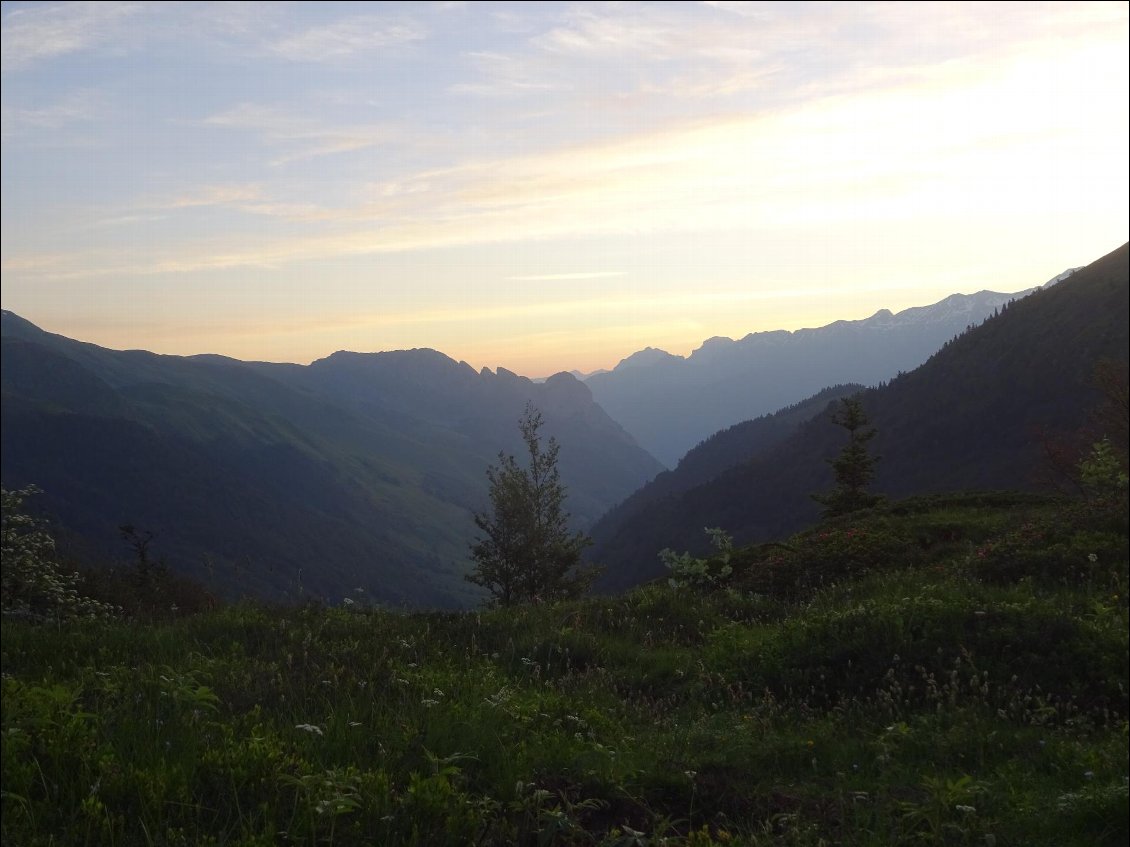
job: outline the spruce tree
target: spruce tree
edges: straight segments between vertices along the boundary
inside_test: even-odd
[[[832,416],[833,423],[844,428],[849,433],[849,442],[835,459],[828,460],[835,473],[836,485],[830,492],[812,495],[813,499],[825,506],[824,517],[833,517],[850,513],[875,505],[884,499],[879,495],[871,494],[867,490],[874,476],[876,465],[880,457],[871,455],[868,450],[868,442],[876,435],[876,430],[869,427],[869,421],[857,397],[842,398],[840,407]]]
[[[488,589],[495,603],[504,607],[524,602],[550,601],[579,595],[587,588],[595,574],[580,568],[581,553],[592,541],[581,532],[570,532],[564,504],[567,491],[560,481],[557,465],[559,445],[552,436],[543,446],[540,432],[543,422],[541,413],[528,404],[519,426],[528,456],[528,466],[522,467],[514,456],[500,453],[498,465],[487,469],[491,513],[477,513],[473,519],[483,534],[470,547],[476,565],[465,579]]]

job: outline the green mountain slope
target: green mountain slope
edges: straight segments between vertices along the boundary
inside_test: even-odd
[[[992,314],[1017,295],[983,291],[970,295],[954,294],[932,305],[907,309],[896,314],[884,309],[864,320],[841,320],[819,328],[752,333],[739,340],[711,337],[686,358],[650,348],[627,357],[611,371],[594,375],[586,380],[599,404],[659,459],[672,468],[680,456],[713,432],[798,402],[832,384],[851,383],[874,385],[921,365],[946,341]]]
[[[46,333],[7,311],[3,316],[3,483],[8,489],[34,483],[46,491],[41,501],[67,535],[71,550],[102,559],[122,552],[115,527],[128,523],[156,533],[155,549],[179,571],[198,577],[225,592],[291,600],[305,595],[339,597],[360,588],[382,602],[409,605],[464,605],[476,597],[461,577],[469,565],[466,546],[474,531],[471,512],[486,505],[485,470],[501,451],[515,448],[518,419],[527,400],[539,406],[562,445],[562,474],[573,495],[569,505],[579,525],[585,525],[661,468],[594,404],[587,389],[565,374],[540,385],[504,372],[480,374],[433,351],[404,351],[399,354],[338,354],[309,367],[245,363],[216,356],[183,358],[136,351],[113,351]]]
[[[740,423],[714,434],[686,454],[674,469],[661,473],[607,513],[592,527],[591,534],[599,555],[607,555],[608,548],[631,548],[631,536],[624,536],[624,527],[643,528],[646,536],[647,520],[634,523],[637,516],[646,515],[649,508],[659,507],[744,462],[751,461],[788,438],[804,423],[824,411],[831,401],[859,392],[863,387],[858,385],[841,385],[825,389],[812,397],[774,413]],[[597,581],[597,588],[625,587],[628,583],[622,582],[623,568],[611,568],[603,573]]]
[[[1031,488],[1043,461],[1040,430],[1070,432],[1082,426],[1098,399],[1090,382],[1096,362],[1104,356],[1126,361],[1128,341],[1128,249],[1125,245],[1058,284],[1010,304],[1003,312],[948,344],[922,366],[860,396],[878,434],[872,446],[881,457],[875,489],[894,496],[972,488]],[[820,511],[809,495],[832,487],[831,471],[826,461],[843,447],[842,431],[822,416],[801,426],[793,436],[750,462],[735,454],[732,467],[699,486],[661,498],[618,519],[615,513],[597,526],[598,542],[590,557],[608,567],[604,586],[621,589],[664,572],[655,553],[665,547],[705,552],[704,527],[722,526],[741,544],[778,538],[814,522]]]

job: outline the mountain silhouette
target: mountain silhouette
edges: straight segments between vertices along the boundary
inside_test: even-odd
[[[537,384],[502,369],[477,371],[430,349],[368,354],[340,352],[307,366],[244,362],[215,355],[182,357],[106,349],[43,331],[9,311],[2,314],[2,484],[10,489],[34,483],[44,491],[39,504],[53,518],[71,555],[104,561],[123,555],[116,528],[128,523],[155,533],[154,547],[177,571],[203,580],[227,594],[282,599],[353,596],[358,587],[372,600],[404,606],[461,606],[477,600],[462,576],[470,566],[467,546],[475,531],[471,514],[488,506],[485,470],[502,451],[518,454],[522,446],[517,424],[528,401],[540,409],[546,420],[545,433],[561,443],[560,468],[574,522],[582,529],[662,468],[593,402],[589,389],[566,373]]]
[[[670,467],[696,444],[718,430],[795,404],[830,385],[856,383],[872,386],[922,364],[949,339],[984,320],[1017,295],[983,291],[972,295],[954,294],[931,306],[913,308],[894,314],[885,309],[864,320],[837,321],[821,328],[752,333],[739,340],[715,337],[707,340],[687,358],[649,347],[624,359],[612,370],[586,379],[597,402],[650,452]],[[1070,275],[1070,270],[1048,282],[1053,284]]]
[[[952,340],[920,367],[858,395],[878,434],[871,445],[880,458],[875,489],[895,497],[965,489],[1034,488],[1045,465],[1043,432],[1072,432],[1085,424],[1100,398],[1092,379],[1096,363],[1105,358],[1126,362],[1128,344],[1128,249],[1125,245],[1055,285],[1006,304],[999,314]],[[782,440],[766,439],[755,456],[733,448],[727,469],[719,470],[725,459],[714,455],[709,481],[676,470],[667,484],[664,475],[609,513],[594,527],[591,559],[608,567],[601,585],[606,589],[620,589],[662,574],[657,552],[665,547],[706,553],[705,527],[721,527],[742,544],[779,539],[817,520],[820,509],[809,495],[832,487],[832,472],[827,462],[843,448],[843,431],[829,422],[835,403]],[[733,443],[719,435],[722,446]]]

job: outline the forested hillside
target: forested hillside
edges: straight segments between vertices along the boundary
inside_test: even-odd
[[[1125,364],[1128,345],[1128,249],[1125,245],[1058,284],[1010,304],[1003,312],[948,344],[921,367],[858,395],[878,434],[872,446],[880,458],[875,490],[894,496],[975,488],[1034,488],[1046,483],[1048,444],[1086,425],[1102,394],[1094,384],[1095,367],[1105,357]],[[820,509],[809,495],[831,487],[831,470],[826,462],[843,446],[843,433],[823,415],[802,425],[792,437],[750,461],[737,454],[730,468],[699,486],[658,499],[639,510],[616,511],[598,526],[592,560],[606,566],[605,588],[622,588],[659,575],[663,569],[655,554],[663,548],[705,550],[704,527],[722,526],[741,544],[779,538],[815,521]]]
[[[659,459],[672,468],[683,454],[716,431],[799,402],[829,386],[841,383],[876,384],[920,365],[952,337],[993,314],[1018,296],[983,290],[973,295],[955,294],[935,304],[907,309],[895,314],[885,309],[863,320],[840,320],[818,328],[756,332],[739,339],[709,338],[686,358],[651,348],[635,353],[618,364],[612,371],[596,374],[586,380],[599,404]],[[1056,284],[1066,272],[1046,284]]]
[[[65,549],[81,561],[111,562],[126,554],[117,527],[129,524],[154,534],[153,550],[177,571],[200,579],[222,593],[297,601],[305,597],[342,597],[360,586],[374,599],[398,605],[463,605],[478,599],[462,578],[468,567],[467,545],[474,531],[471,513],[487,504],[485,470],[500,452],[520,447],[517,424],[526,401],[543,409],[547,431],[562,444],[562,472],[571,494],[568,506],[578,526],[586,526],[661,468],[594,404],[587,389],[567,374],[538,385],[502,370],[478,372],[427,349],[368,355],[340,353],[307,367],[255,364],[212,356],[184,358],[137,351],[113,351],[51,335],[8,312],[3,314],[3,484],[10,490],[33,484],[44,490],[38,506],[53,518]]]
[[[615,535],[619,527],[646,510],[648,506],[677,497],[707,482],[738,464],[751,460],[771,449],[794,433],[801,425],[825,410],[831,401],[862,391],[863,385],[842,385],[828,388],[801,402],[772,414],[738,424],[715,434],[687,453],[674,469],[662,472],[603,516],[592,528],[591,535],[598,547]],[[615,579],[615,571],[606,571],[597,584],[602,586]]]

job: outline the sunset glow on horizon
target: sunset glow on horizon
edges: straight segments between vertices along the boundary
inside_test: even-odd
[[[1130,17],[1126,3],[976,4],[646,3],[642,4],[465,3],[293,4],[4,3],[3,7],[2,306],[50,331],[109,347],[304,363],[342,349],[369,351],[430,347],[472,364],[541,377],[560,370],[609,368],[643,346],[685,355],[707,338],[813,326],[929,304],[955,292],[1023,290],[1119,247],[1130,229]]]

